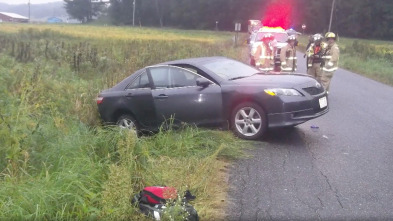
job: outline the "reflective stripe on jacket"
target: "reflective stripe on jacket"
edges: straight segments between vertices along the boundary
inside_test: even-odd
[[[272,50],[267,45],[262,42],[257,46],[257,49],[255,53],[254,58],[256,62],[256,65],[260,70],[265,71],[270,71],[274,69],[274,54]]]
[[[313,47],[314,49],[314,43],[309,43],[309,44],[306,50],[307,67],[308,68],[312,67],[312,56],[314,53]]]
[[[272,67],[267,67],[265,68],[261,66],[261,67],[258,68],[262,71],[271,71],[275,69]],[[258,66],[258,65],[257,64],[257,66]]]
[[[323,58],[325,62],[323,69],[325,71],[330,72],[334,71],[338,69],[339,56],[340,52],[337,44],[335,42],[327,47],[325,55],[321,58]]]
[[[296,49],[297,48],[293,47],[289,44],[288,44],[282,48],[280,54],[281,67],[281,71],[296,71],[297,64]]]

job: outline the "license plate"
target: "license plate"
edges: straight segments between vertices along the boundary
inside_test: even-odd
[[[321,109],[327,106],[327,98],[325,97],[323,97],[319,99],[319,104]]]

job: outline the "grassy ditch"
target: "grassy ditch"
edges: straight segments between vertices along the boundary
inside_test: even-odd
[[[129,203],[130,195],[139,191],[145,185],[163,185],[174,186],[181,192],[188,189],[197,196],[194,205],[203,220],[222,219],[223,199],[225,202],[225,172],[228,160],[241,156],[241,148],[246,145],[227,132],[206,130],[185,125],[183,129],[162,131],[155,135],[138,138],[133,134],[114,127],[102,128],[96,109],[95,96],[100,90],[110,87],[138,69],[148,65],[174,59],[201,56],[226,56],[239,59],[241,49],[232,48],[231,33],[200,32],[190,33],[173,30],[164,30],[171,40],[145,37],[139,33],[162,34],[161,30],[108,27],[113,35],[105,37],[106,27],[80,26],[53,26],[0,24],[0,203],[0,219],[56,220],[81,219],[139,220],[144,219]]]
[[[384,41],[370,40],[347,38],[340,38],[338,42],[340,49],[340,61],[339,66],[343,68],[363,75],[380,82],[393,86],[393,45],[391,41]],[[304,51],[308,41],[308,36],[300,36],[300,50]]]

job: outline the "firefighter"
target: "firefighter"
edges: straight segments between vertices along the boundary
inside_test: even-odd
[[[309,37],[308,35],[308,39],[309,41],[306,47],[306,52],[310,47],[313,42],[314,44],[314,35],[310,35]]]
[[[323,37],[321,34],[316,34],[312,36],[314,37],[313,38],[312,42],[306,52],[307,58],[307,73],[315,78],[320,81],[322,76],[323,59],[322,58],[325,52],[326,48],[326,45],[323,41],[322,43]]]
[[[297,68],[297,64],[296,49],[297,40],[295,35],[290,35],[287,40],[288,44],[282,48],[280,53],[281,69],[282,72],[295,72]]]
[[[313,43],[314,39],[314,35],[310,35],[308,39],[309,41],[306,47],[306,52],[303,57],[305,58],[307,57],[306,61],[306,65],[307,69],[308,70],[311,65],[309,63],[309,58],[312,54],[311,53],[310,47],[312,46],[314,42]]]
[[[272,34],[268,33],[262,37],[262,42],[260,42],[255,53],[254,58],[256,63],[256,67],[260,69],[262,71],[272,71],[274,68],[274,56],[275,48],[273,42],[274,42],[274,38]]]
[[[332,32],[327,32],[325,36],[325,38],[327,42],[327,47],[323,57],[324,63],[322,75],[320,80],[325,90],[329,91],[329,85],[334,73],[338,68],[339,54],[340,54],[338,45],[336,43],[336,35]]]

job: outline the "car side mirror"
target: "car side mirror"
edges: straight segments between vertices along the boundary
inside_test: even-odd
[[[205,78],[198,78],[196,81],[197,86],[203,87],[204,88],[211,84],[211,82]]]

